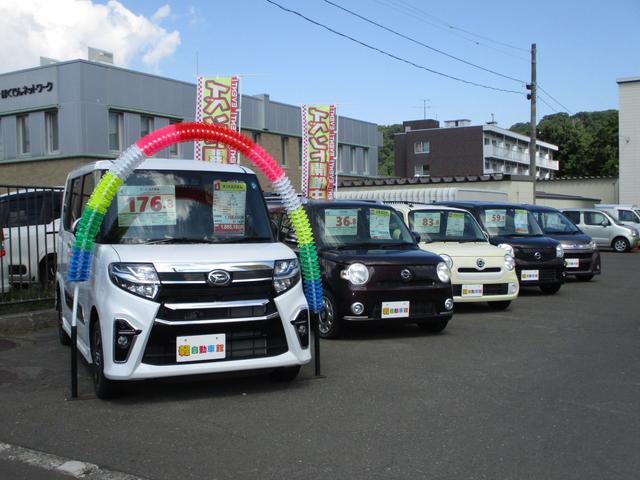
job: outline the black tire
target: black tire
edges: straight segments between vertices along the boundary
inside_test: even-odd
[[[442,320],[428,321],[422,321],[417,324],[420,329],[428,333],[436,334],[441,332],[448,326],[449,319],[440,319]]]
[[[561,288],[561,284],[557,283],[559,284],[548,284],[540,285],[539,287],[542,292],[546,294],[553,294],[557,293],[560,289]]]
[[[101,399],[107,399],[112,398],[119,393],[118,383],[105,377],[104,372],[104,359],[103,355],[101,331],[99,321],[94,321],[91,330],[91,339],[92,369],[92,377],[96,396]]]
[[[622,237],[616,237],[612,242],[612,247],[616,252],[621,253],[627,252],[631,250],[630,244],[627,239],[626,239]]]
[[[323,301],[324,307],[319,319],[319,332],[321,338],[330,339],[338,338],[340,336],[342,329],[342,322],[337,313],[335,298],[329,291],[324,291]]]
[[[59,298],[59,294],[57,294],[56,303],[56,310],[58,330],[58,337],[61,344],[68,347],[71,343],[70,337],[64,329],[63,326],[62,312],[61,301]]]
[[[56,264],[57,259],[55,254],[47,254],[40,263],[38,270],[39,278],[38,278],[40,285],[44,288],[51,285],[55,282],[57,265]]]
[[[301,369],[300,365],[289,367],[284,367],[278,368],[274,370],[270,373],[270,378],[275,381],[284,382],[289,382],[294,380],[298,375]]]
[[[511,301],[492,301],[488,302],[489,307],[494,310],[499,311],[507,309],[511,303]]]
[[[576,280],[583,282],[587,282],[592,280],[594,278],[594,274],[590,274],[588,275],[580,275],[576,276]]]

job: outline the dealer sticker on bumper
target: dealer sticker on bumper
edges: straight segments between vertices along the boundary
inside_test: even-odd
[[[568,268],[579,268],[579,259],[577,258],[566,258],[565,260],[567,269]]]
[[[524,281],[535,281],[539,280],[539,271],[537,270],[522,270],[521,273],[521,280]]]
[[[408,301],[399,301],[397,302],[382,302],[382,318],[400,318],[409,316],[410,302]]]
[[[481,297],[483,294],[483,284],[475,285],[468,285],[462,284],[461,289],[462,297]]]
[[[212,334],[210,335],[205,335],[176,337],[176,362],[183,362],[202,361],[209,360],[222,359],[226,357],[226,351],[225,334]]]

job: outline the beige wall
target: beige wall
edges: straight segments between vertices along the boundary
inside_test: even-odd
[[[5,185],[32,186],[63,186],[67,176],[70,171],[76,168],[96,160],[88,158],[74,158],[70,159],[58,159],[24,162],[5,164],[0,164],[0,184]]]
[[[596,199],[600,199],[600,203],[618,203],[618,190],[619,182],[617,178],[595,178],[593,179],[562,179],[537,182],[537,190],[548,193],[552,193],[568,195],[573,195]],[[591,203],[589,207],[594,206]]]
[[[620,186],[620,203],[640,205],[640,79],[632,82],[619,83],[619,164]]]
[[[594,203],[591,201],[576,200],[562,199],[554,199],[538,198],[536,204],[547,206],[558,209],[573,208],[593,208]]]

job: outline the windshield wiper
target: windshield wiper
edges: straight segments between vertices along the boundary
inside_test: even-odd
[[[395,242],[397,243],[381,244],[372,244],[370,245],[375,245],[376,247],[383,248],[388,248],[405,246],[409,245],[414,246],[415,244],[408,242]]]
[[[208,244],[217,243],[209,239],[202,239],[182,237],[175,238],[171,238],[157,239],[145,241],[140,243],[149,245],[154,244],[194,244],[203,243]]]

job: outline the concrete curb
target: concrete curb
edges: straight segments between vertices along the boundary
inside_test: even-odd
[[[15,333],[31,331],[56,325],[56,314],[54,308],[42,310],[0,316],[0,333]]]

